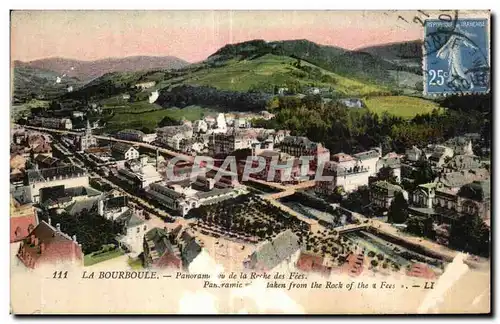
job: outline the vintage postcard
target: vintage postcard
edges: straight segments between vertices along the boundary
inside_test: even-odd
[[[11,11],[10,201],[10,307],[13,314],[491,314],[491,168],[492,106],[490,84],[491,12],[466,10],[356,11],[34,11]]]

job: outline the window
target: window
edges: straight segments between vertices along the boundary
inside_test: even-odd
[[[140,231],[140,227],[137,227],[137,233],[141,232]]]
[[[147,229],[147,225],[144,225],[144,226],[143,230],[146,231]]]
[[[34,229],[34,225],[32,224],[31,223],[28,227],[28,232],[31,233]]]

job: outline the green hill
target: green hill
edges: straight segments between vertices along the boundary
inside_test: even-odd
[[[18,103],[26,102],[35,99],[53,99],[67,93],[67,89],[71,86],[75,89],[83,83],[75,78],[65,76],[63,77],[56,72],[25,66],[17,66],[13,68],[13,102]],[[58,77],[60,78],[58,83]]]

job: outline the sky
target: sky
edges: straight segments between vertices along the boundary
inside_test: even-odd
[[[423,39],[423,27],[411,21],[417,12],[350,11],[328,11],[323,11],[12,11],[11,16],[11,59],[26,61],[51,57],[60,57],[84,60],[92,60],[113,57],[123,57],[137,55],[166,56],[176,56],[189,62],[201,61],[228,43],[236,43],[253,39],[263,39],[267,41],[298,39],[306,39],[320,44],[337,46],[352,49],[381,44],[419,39]],[[405,17],[405,21],[397,17]]]

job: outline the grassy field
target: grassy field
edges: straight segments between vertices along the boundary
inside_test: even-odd
[[[380,96],[378,97],[372,97],[365,99],[365,103],[370,111],[379,114],[386,112],[398,116],[405,118],[411,118],[418,114],[428,113],[432,112],[434,108],[439,108],[438,104],[432,101],[415,97],[401,96]]]
[[[124,254],[122,250],[118,248],[117,249],[94,256],[93,253],[85,255],[84,258],[84,266],[88,266],[101,262],[117,257],[118,257]]]
[[[312,84],[319,87],[333,87],[339,94],[346,95],[357,95],[361,96],[371,93],[389,91],[385,87],[381,87],[375,84],[369,84],[343,77],[323,69],[319,68],[322,74],[330,77],[335,81],[331,83],[322,82],[317,79],[311,79],[307,76],[299,77],[297,73],[301,73],[301,70],[291,65],[297,61],[290,57],[285,57],[268,54],[252,60],[230,61],[225,66],[214,68],[206,68],[191,74],[181,82],[185,84],[202,85],[213,86],[222,89],[241,91],[247,91],[253,87],[266,83],[280,86],[284,85],[288,82],[298,82],[305,87]],[[302,62],[303,66],[316,67],[306,62]]]
[[[213,113],[215,111],[197,106],[189,106],[183,109],[173,108],[164,109],[159,106],[145,102],[144,107],[150,105],[149,109],[135,109],[131,106],[125,107],[115,107],[115,114],[108,122],[106,128],[106,132],[112,133],[127,128],[140,130],[147,127],[148,131],[153,132],[156,127],[158,127],[158,123],[166,116],[179,120],[183,118],[190,120],[195,120],[200,119],[205,115]],[[154,105],[158,108],[153,108]]]

